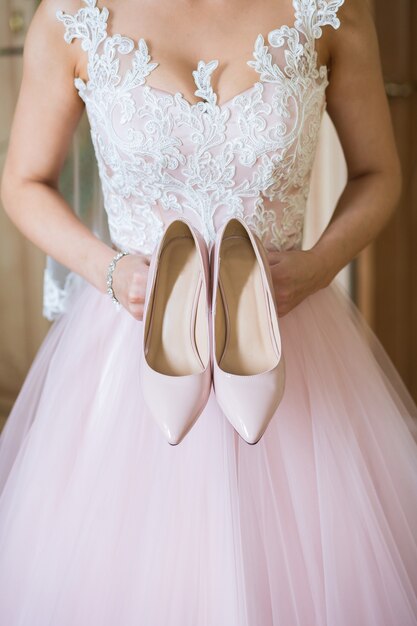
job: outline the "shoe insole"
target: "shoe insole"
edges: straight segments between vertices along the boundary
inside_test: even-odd
[[[219,289],[217,296],[221,310],[221,315],[216,326],[216,338],[223,336],[223,346],[218,346],[217,359],[221,368],[225,371],[239,375],[250,375],[264,372],[275,366],[278,360],[271,328],[269,307],[263,283],[260,267],[250,240],[242,235],[223,239],[220,256]],[[219,325],[225,325],[222,330]]]
[[[147,339],[148,351],[146,356],[149,365],[158,372],[170,375],[185,375],[202,372],[205,367],[207,335],[204,324],[206,305],[199,258],[194,240],[190,237],[179,236],[172,239],[166,244],[159,258],[156,281],[154,287],[154,298],[151,311],[152,318]]]

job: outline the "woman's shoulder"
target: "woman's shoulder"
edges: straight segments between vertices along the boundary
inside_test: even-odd
[[[338,8],[337,17],[340,23],[338,29],[330,28],[325,29],[324,35],[319,44],[324,50],[322,55],[329,59],[329,66],[337,58],[345,58],[354,51],[355,55],[360,49],[364,54],[368,48],[376,46],[376,31],[372,11],[370,5],[369,0],[345,0]]]
[[[75,16],[86,4],[81,0],[41,0],[35,12],[31,25],[33,29],[47,30],[51,33],[60,30],[62,34],[62,25],[60,25],[57,18],[58,14],[62,12],[67,14],[70,16]]]
[[[86,4],[81,0],[41,0],[32,20],[25,40],[24,53],[29,66],[46,60],[53,56],[56,62],[62,63],[72,72],[79,60],[80,54],[79,46],[68,46],[64,39],[65,31],[61,22],[59,21],[58,16],[61,11],[69,15],[74,16]]]
[[[368,0],[344,0],[338,11],[338,18],[340,22],[340,27],[336,30],[332,29],[328,29],[327,38],[333,45],[337,45],[337,40],[349,40],[356,41],[374,29],[374,22],[371,7]]]
[[[75,16],[79,10],[88,6],[85,1],[81,0],[41,0],[41,1],[36,12],[37,19],[43,20],[51,24],[57,22],[57,14],[60,12]]]

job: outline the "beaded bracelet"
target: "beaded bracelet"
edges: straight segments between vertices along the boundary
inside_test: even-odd
[[[115,304],[116,308],[120,308],[121,305],[114,293],[113,286],[113,273],[115,269],[117,262],[124,256],[128,255],[130,253],[123,251],[119,251],[114,257],[110,263],[108,267],[106,280],[107,286],[107,292],[111,297],[113,303]]]

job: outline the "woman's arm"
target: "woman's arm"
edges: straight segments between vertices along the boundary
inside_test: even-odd
[[[389,220],[399,199],[401,188],[401,172],[383,80],[376,31],[370,11],[363,0],[348,0],[339,10],[341,26],[336,30],[326,26],[323,37],[330,59],[329,85],[327,89],[327,110],[337,130],[344,152],[348,169],[348,182],[326,229],[315,246],[308,251],[270,254],[279,312],[283,316],[309,294],[329,284],[339,271],[376,237]]]
[[[74,76],[78,75],[85,56],[78,42],[69,45],[64,41],[62,24],[55,18],[56,9],[62,8],[56,0],[44,0],[37,11],[30,26],[25,44],[23,78],[12,128],[9,148],[2,181],[2,199],[6,212],[22,233],[47,254],[82,276],[102,292],[106,291],[106,268],[116,252],[97,238],[78,218],[58,191],[58,181],[70,143],[83,111],[83,103],[74,86]],[[120,260],[114,273],[114,289],[119,300],[139,320],[142,316],[148,258],[133,254]],[[79,3],[75,0],[66,0],[65,7],[71,2],[75,13]]]

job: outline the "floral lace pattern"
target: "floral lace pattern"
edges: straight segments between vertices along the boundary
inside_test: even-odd
[[[88,82],[76,77],[75,85],[86,106],[101,179],[112,241],[121,249],[151,253],[162,234],[166,222],[178,215],[184,216],[197,226],[208,243],[212,241],[220,225],[231,215],[242,216],[269,248],[289,249],[301,247],[304,216],[311,172],[325,100],[325,90],[328,84],[327,66],[318,66],[315,40],[321,36],[323,26],[328,25],[338,28],[340,23],[336,15],[344,0],[294,0],[295,22],[293,28],[286,25],[268,32],[267,45],[261,33],[255,40],[252,60],[246,61],[259,77],[252,86],[220,105],[211,84],[211,76],[218,66],[218,60],[199,61],[193,76],[199,101],[190,104],[180,91],[173,94],[148,85],[146,79],[158,65],[150,56],[146,39],[140,38],[137,45],[128,37],[107,33],[108,9],[96,7],[96,0],[84,0],[86,5],[73,16],[60,11],[56,15],[65,25],[65,40],[69,43],[77,38],[88,55]]]

